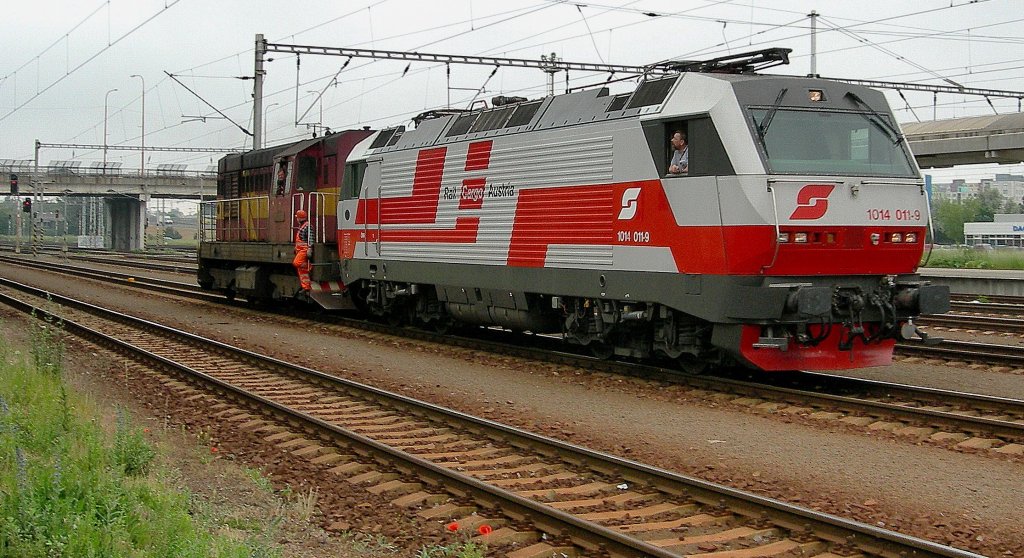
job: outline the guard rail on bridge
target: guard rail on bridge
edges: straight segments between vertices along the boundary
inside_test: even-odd
[[[180,198],[197,199],[200,195],[213,196],[216,190],[216,173],[173,169],[148,170],[143,174],[136,169],[125,169],[97,166],[83,167],[75,165],[51,165],[38,167],[19,161],[0,161],[0,173],[13,173],[18,175],[21,191],[25,194],[60,195],[64,193],[99,196],[110,195],[147,196],[163,198]]]
[[[901,125],[912,152],[921,168],[938,167],[947,167],[955,165],[987,163],[1014,164],[1024,161],[1024,113],[969,117],[914,123],[905,123]]]

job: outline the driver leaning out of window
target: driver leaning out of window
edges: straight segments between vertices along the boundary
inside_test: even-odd
[[[688,146],[685,132],[678,130],[673,133],[671,140],[671,145],[673,149],[673,155],[668,170],[668,174],[673,175],[679,175],[688,173]]]

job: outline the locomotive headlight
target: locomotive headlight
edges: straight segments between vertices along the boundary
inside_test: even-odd
[[[917,238],[917,234],[913,232],[907,232],[903,240],[907,243],[916,243]]]
[[[819,102],[824,101],[824,95],[822,90],[815,90],[813,89],[808,91],[808,97],[809,101],[814,102]]]
[[[870,238],[872,245],[878,245],[880,241],[881,237],[880,233],[871,233]]]
[[[790,236],[788,232],[781,232],[778,236],[778,242],[781,243],[788,243],[790,240]]]
[[[808,234],[805,232],[798,232],[793,235],[794,242],[799,243],[808,243]]]
[[[893,243],[900,243],[903,241],[903,237],[901,233],[897,232],[895,232],[891,234],[890,241]]]

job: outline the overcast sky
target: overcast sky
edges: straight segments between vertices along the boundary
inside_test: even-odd
[[[550,52],[567,61],[641,65],[668,58],[701,59],[775,46],[793,48],[791,64],[768,72],[801,75],[810,72],[810,11],[818,11],[817,72],[822,76],[942,84],[944,79],[970,87],[1024,92],[1024,0],[807,1],[763,0],[601,0],[595,4],[544,0],[447,0],[443,2],[400,0],[329,1],[225,0],[8,0],[4,2],[0,65],[0,158],[32,159],[34,143],[139,145],[142,134],[142,95],[144,78],[146,146],[250,148],[253,140],[239,128],[252,129],[252,81],[238,78],[253,75],[253,44],[257,32],[278,43],[536,59]],[[268,143],[283,143],[310,136],[309,124],[321,122],[333,129],[404,124],[421,111],[447,106],[465,107],[483,86],[482,100],[498,94],[542,96],[546,89],[546,75],[539,70],[502,68],[488,80],[492,67],[452,66],[449,91],[443,65],[354,59],[339,73],[346,58],[303,55],[298,73],[295,55],[270,53],[265,90]],[[990,114],[994,109],[982,98],[939,94],[936,106],[930,93],[906,93],[906,102],[891,90],[887,94],[900,122]],[[147,167],[176,162],[200,171],[215,163],[220,154],[147,152]],[[43,148],[39,163],[77,158],[86,166],[103,158],[100,150]],[[986,176],[992,172],[1024,173],[1024,165],[981,171],[937,171],[937,179]],[[107,160],[123,162],[124,168],[139,168],[139,152],[108,151]],[[571,73],[572,87],[602,81],[606,74]],[[172,74],[239,125],[227,121],[164,72]],[[1017,99],[991,99],[999,113],[1017,112]],[[565,74],[558,74],[557,89],[565,90]],[[612,92],[631,89],[634,84],[618,84]]]

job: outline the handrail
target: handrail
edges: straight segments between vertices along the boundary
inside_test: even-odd
[[[255,196],[205,201],[200,203],[200,242],[229,241],[251,241],[266,240],[267,222],[259,215],[269,215],[269,196]],[[206,211],[204,207],[213,207],[212,211]]]
[[[932,217],[931,211],[930,194],[926,189],[924,192],[926,200],[926,208],[928,215],[928,226],[931,237],[931,241],[929,245],[928,255],[926,256],[925,261],[918,267],[926,267],[934,249],[935,242],[934,221]]]
[[[316,202],[315,206],[318,210],[314,215],[310,215],[310,220],[315,223],[314,230],[314,239],[318,242],[326,242],[331,238],[327,229],[327,212],[324,208],[331,208],[336,214],[339,194],[331,192],[313,192],[312,195],[316,197]],[[314,207],[311,203],[309,207]]]
[[[770,185],[766,188],[771,195],[775,224],[775,236],[774,240],[775,246],[775,250],[771,262],[766,266],[762,266],[761,270],[761,274],[763,274],[769,269],[775,265],[780,247],[779,239],[781,235],[781,229],[778,214],[776,196],[773,187]]]

